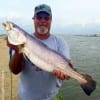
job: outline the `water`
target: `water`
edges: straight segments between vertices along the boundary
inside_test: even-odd
[[[68,44],[69,44],[71,56],[73,61],[74,61],[74,64],[77,70],[81,72],[87,73],[93,77],[95,79],[97,83],[97,87],[95,91],[90,95],[92,96],[89,96],[85,95],[85,94],[81,88],[79,84],[76,80],[72,79],[68,80],[69,81],[64,81],[62,88],[60,90],[60,94],[63,95],[64,99],[65,100],[100,100],[100,77],[99,79],[100,75],[100,37],[93,37],[77,36],[64,36],[65,40],[67,40]]]

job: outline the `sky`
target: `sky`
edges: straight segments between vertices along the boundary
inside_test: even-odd
[[[34,7],[42,3],[42,4],[44,3],[50,5],[52,10],[53,17],[53,21],[52,21],[55,26],[59,26],[59,25],[63,27],[71,24],[80,24],[84,25],[88,23],[100,23],[100,0],[2,0],[2,2],[0,4],[0,20],[3,21],[14,19],[18,19],[19,21],[26,22],[24,21],[28,22],[32,22],[32,20],[31,19],[34,14]]]

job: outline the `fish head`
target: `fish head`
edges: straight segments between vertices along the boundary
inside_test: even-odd
[[[12,23],[7,21],[8,22],[2,23],[2,24],[5,30],[8,31],[12,30],[13,26]]]
[[[20,27],[19,27],[15,24],[11,22],[6,21],[8,22],[2,23],[2,24],[4,28],[8,33],[8,40],[10,44],[17,45],[25,44],[26,40],[26,38],[24,34],[24,30],[23,32]]]

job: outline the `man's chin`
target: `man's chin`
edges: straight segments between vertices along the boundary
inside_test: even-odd
[[[39,29],[37,30],[39,34],[44,35],[47,33],[48,33],[48,29],[42,30]]]

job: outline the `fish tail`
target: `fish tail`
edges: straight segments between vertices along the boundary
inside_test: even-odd
[[[81,87],[85,93],[89,96],[90,96],[92,92],[96,89],[96,81],[93,80],[92,77],[86,74],[85,76],[84,74],[84,76],[87,81],[87,83],[81,84]]]

